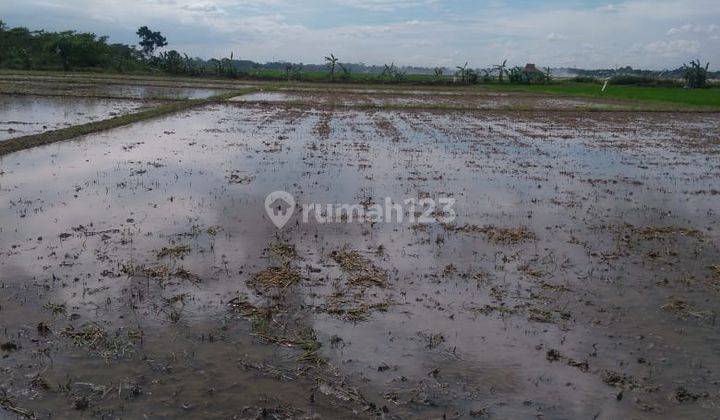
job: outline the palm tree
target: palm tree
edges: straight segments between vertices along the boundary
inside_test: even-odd
[[[493,66],[493,69],[498,71],[498,80],[501,84],[503,81],[503,74],[507,72],[506,67],[507,59],[505,59],[502,64],[497,65]]]
[[[467,70],[468,62],[466,62],[463,66],[459,66],[455,67],[459,70],[455,73],[458,75],[460,75],[461,79],[461,80],[464,84],[466,82],[467,74]]]
[[[335,78],[335,75],[336,67],[339,61],[340,60],[331,53],[330,55],[325,57],[325,59],[330,70],[332,80],[336,79]]]

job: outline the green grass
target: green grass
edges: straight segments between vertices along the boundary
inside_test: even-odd
[[[137,122],[213,103],[222,102],[232,97],[257,91],[253,88],[238,90],[204,99],[195,99],[168,103],[152,108],[99,121],[76,125],[69,127],[37,134],[8,139],[0,142],[0,156],[19,151],[39,146],[72,139],[84,135],[106,130],[131,124]]]
[[[691,90],[682,88],[664,87],[613,86],[609,85],[605,92],[601,91],[602,85],[590,83],[557,82],[549,85],[489,85],[492,89],[515,91],[521,91],[558,94],[572,96],[624,100],[653,104],[676,104],[685,107],[691,107],[707,109],[720,109],[720,88],[695,89]]]

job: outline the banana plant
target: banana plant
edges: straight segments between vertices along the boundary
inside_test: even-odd
[[[687,87],[692,89],[705,87],[707,83],[707,75],[709,67],[709,61],[704,68],[699,59],[698,60],[690,61],[690,65],[685,64],[683,65],[684,73],[684,77],[687,83]]]
[[[455,67],[457,68],[456,76],[460,76],[462,83],[466,83],[467,79],[467,70],[468,62],[466,62],[463,66],[459,66]]]
[[[330,55],[325,57],[326,64],[329,69],[330,69],[331,79],[335,80],[336,67],[339,61],[340,60],[331,53]]]
[[[498,80],[501,84],[503,81],[503,77],[506,72],[507,74],[506,62],[507,64],[507,59],[505,59],[501,64],[493,66],[493,70],[496,70],[498,73]]]

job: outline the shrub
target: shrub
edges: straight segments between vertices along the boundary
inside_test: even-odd
[[[581,83],[598,83],[600,82],[597,78],[593,77],[585,76],[577,76],[570,79],[574,82]]]
[[[548,83],[550,80],[550,74],[538,71],[536,72],[527,72],[523,69],[519,67],[515,67],[510,69],[508,76],[510,83],[517,84],[537,84]]]
[[[632,85],[637,86],[660,87],[679,87],[682,85],[678,81],[671,79],[661,79],[649,76],[629,75],[619,75],[611,78],[610,83],[614,85]]]
[[[704,68],[702,67],[699,60],[695,61],[691,61],[689,67],[687,64],[683,65],[684,73],[684,77],[689,88],[702,88],[707,86],[707,76],[709,65],[709,61]]]

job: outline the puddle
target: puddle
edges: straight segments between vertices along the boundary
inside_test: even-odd
[[[283,102],[296,101],[301,100],[303,96],[295,94],[291,94],[279,92],[256,92],[231,98],[230,101],[235,102]]]
[[[56,95],[99,97],[105,95],[115,98],[122,98],[144,100],[155,100],[202,99],[228,92],[228,89],[196,87],[186,87],[140,84],[119,84],[115,82],[106,84],[77,81],[47,81],[41,82],[19,81],[2,82],[2,89],[7,92],[43,95],[51,94]]]
[[[146,103],[130,101],[118,101],[84,98],[63,98],[14,95],[0,95],[0,141],[11,138],[34,134],[70,126],[108,118],[128,113],[141,107],[151,105]]]
[[[83,409],[97,416],[255,416],[266,413],[280,417],[478,417],[523,418],[540,415],[552,418],[701,417],[717,412],[720,334],[714,324],[720,282],[717,217],[720,200],[720,137],[716,115],[474,113],[326,110],[242,103],[212,106],[5,156],[0,162],[0,213],[1,343],[13,343],[4,354],[0,384],[15,405],[46,415],[70,416]],[[266,195],[279,189],[292,193],[298,203],[377,203],[386,198],[453,196],[458,219],[451,225],[302,223],[297,213],[280,233],[263,210]]]
[[[227,93],[229,90],[219,89],[195,88],[185,88],[154,86],[130,85],[109,85],[102,90],[109,94],[132,98],[147,99],[204,99],[209,97]]]

